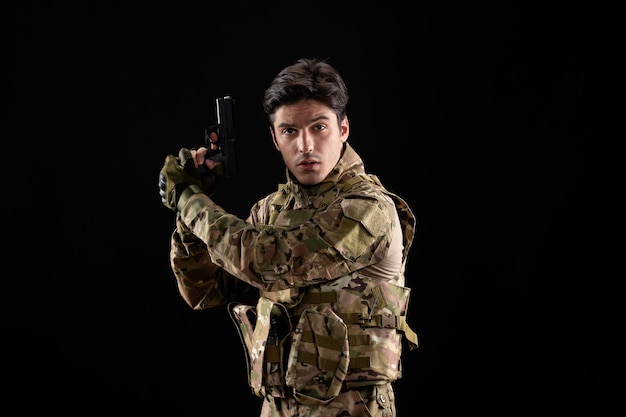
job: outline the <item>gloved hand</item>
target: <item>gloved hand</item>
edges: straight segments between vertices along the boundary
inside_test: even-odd
[[[213,196],[216,191],[223,182],[224,177],[225,173],[224,165],[220,163],[210,170],[205,166],[199,167],[198,171],[200,174],[202,191],[210,197]]]
[[[168,155],[159,176],[159,191],[163,204],[175,212],[180,211],[189,197],[197,193],[202,192],[202,182],[190,151],[183,147],[179,152],[179,156]]]

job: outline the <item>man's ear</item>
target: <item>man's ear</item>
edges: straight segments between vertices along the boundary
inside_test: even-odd
[[[346,142],[349,136],[350,127],[349,125],[349,121],[347,116],[344,116],[344,118],[341,123],[341,140],[342,142]]]
[[[277,143],[275,136],[274,131],[272,126],[269,127],[269,128],[273,143],[274,143],[276,149],[280,151],[280,149]]]

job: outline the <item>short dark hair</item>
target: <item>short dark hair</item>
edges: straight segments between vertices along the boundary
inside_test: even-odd
[[[316,100],[328,106],[337,116],[339,124],[346,115],[349,96],[346,86],[338,71],[325,60],[321,60],[317,58],[301,58],[291,65],[281,70],[272,81],[264,93],[263,107],[272,124],[277,107],[296,103],[306,99]]]

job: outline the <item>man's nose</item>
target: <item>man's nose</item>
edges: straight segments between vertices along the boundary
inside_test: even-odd
[[[300,140],[300,152],[303,153],[310,153],[312,152],[314,147],[314,143],[313,138],[306,134],[307,133],[302,133]]]

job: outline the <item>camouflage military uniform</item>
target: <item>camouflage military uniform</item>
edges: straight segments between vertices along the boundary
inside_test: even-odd
[[[401,355],[403,335],[411,349],[418,346],[417,336],[406,323],[406,318],[410,289],[404,286],[404,266],[414,235],[415,217],[404,201],[384,188],[375,176],[365,173],[362,160],[348,143],[344,154],[323,183],[307,188],[300,186],[288,174],[288,182],[254,205],[246,222],[226,212],[205,195],[196,193],[177,216],[177,230],[172,234],[171,263],[181,295],[192,308],[199,310],[228,304],[247,354],[250,386],[254,394],[265,399],[261,416],[331,417],[336,416],[395,416],[395,399],[391,383],[402,376]],[[372,277],[368,269],[385,260],[395,235],[402,242],[397,268],[382,277]],[[259,292],[258,304],[250,305],[231,302],[254,286]]]

